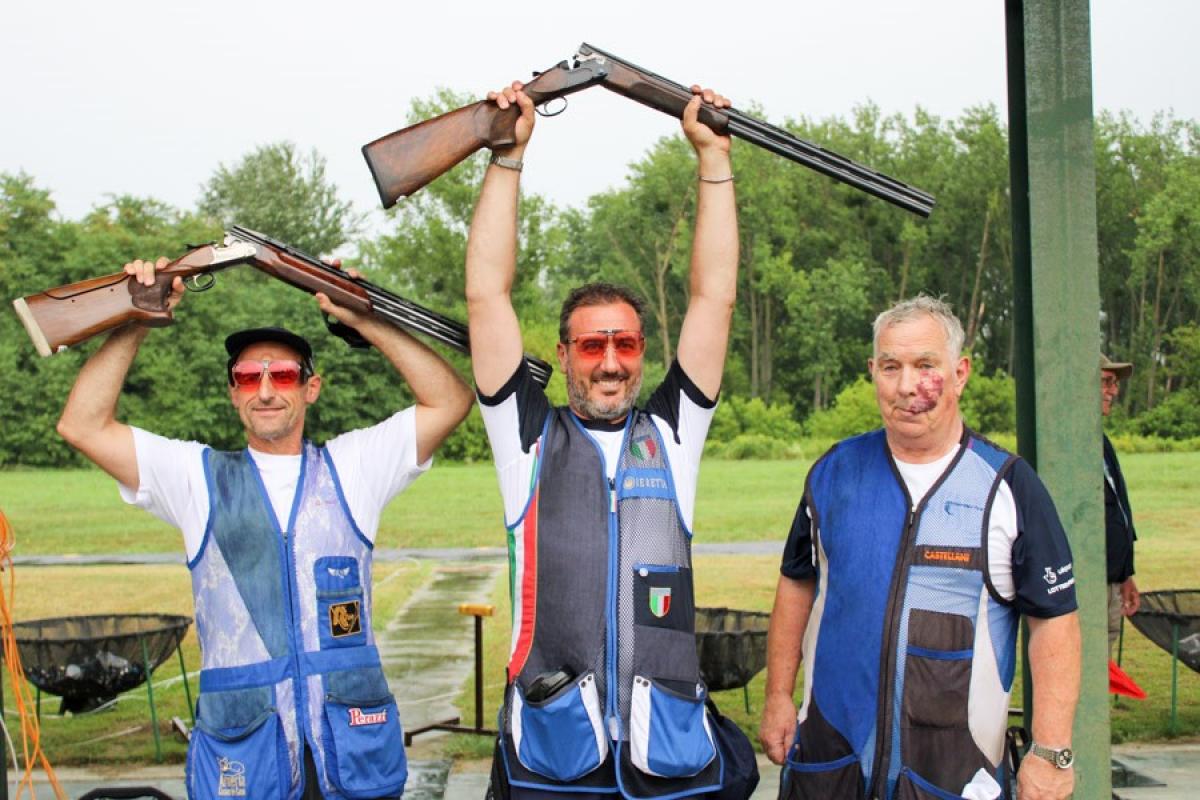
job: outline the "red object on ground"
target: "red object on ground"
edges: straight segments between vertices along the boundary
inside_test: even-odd
[[[1141,700],[1147,697],[1146,692],[1126,673],[1110,659],[1109,664],[1109,693],[1122,695]]]

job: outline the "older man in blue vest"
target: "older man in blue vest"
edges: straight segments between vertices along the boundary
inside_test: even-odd
[[[958,403],[971,371],[960,323],[943,302],[922,295],[881,313],[875,322],[874,355],[868,362],[884,428],[838,443],[811,468],[785,551],[768,640],[767,703],[759,736],[770,759],[784,766],[780,798],[878,798],[882,800],[940,797],[1000,798],[1006,781],[1003,764],[1009,694],[1016,665],[1015,643],[1020,613],[1028,618],[1033,693],[1032,746],[1017,775],[1021,800],[1066,798],[1073,788],[1071,733],[1080,677],[1080,643],[1070,549],[1050,497],[1029,465],[964,427]],[[792,696],[800,663],[805,666],[804,702],[797,716]]]
[[[688,305],[674,363],[643,409],[634,407],[641,385],[644,345],[641,301],[625,288],[601,282],[572,291],[560,311],[558,357],[567,381],[569,406],[553,408],[522,362],[522,336],[510,297],[516,262],[518,179],[534,119],[533,104],[518,83],[490,96],[502,109],[516,104],[521,112],[513,147],[495,153],[483,183],[468,242],[466,288],[474,375],[504,499],[512,568],[513,636],[491,790],[497,798],[673,797],[715,796],[742,800],[758,781],[749,744],[740,730],[708,710],[696,654],[690,544],[698,464],[720,386],[735,294],[738,241],[729,140],[696,121],[701,101],[725,108],[729,101],[699,87],[683,118],[683,130],[698,156],[697,205]]]
[[[191,573],[202,662],[196,724],[187,757],[187,785],[190,798],[381,798],[401,795],[407,772],[397,708],[381,668],[371,622],[371,553],[382,507],[428,467],[433,452],[470,409],[470,390],[444,360],[398,328],[340,307],[318,293],[319,309],[360,333],[390,362],[411,387],[417,403],[373,426],[339,435],[320,447],[304,438],[305,415],[323,389],[308,341],[280,327],[237,332],[226,338],[228,395],[245,428],[246,449],[222,453],[198,442],[168,439],[117,421],[116,408],[123,381],[149,329],[134,324],[114,332],[81,370],[58,426],[61,436],[118,481],[123,498],[181,529]],[[148,285],[166,260],[127,263],[126,270]],[[183,288],[177,277],[170,305],[178,304]]]

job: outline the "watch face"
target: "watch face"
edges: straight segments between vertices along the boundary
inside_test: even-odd
[[[1071,767],[1073,763],[1074,757],[1073,751],[1069,748],[1065,748],[1058,751],[1055,756],[1055,765],[1061,769],[1066,769]]]

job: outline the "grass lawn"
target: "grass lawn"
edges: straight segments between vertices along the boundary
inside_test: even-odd
[[[190,577],[182,565],[151,566],[25,567],[18,571],[15,603],[17,620],[74,615],[148,611],[192,615]],[[121,695],[114,708],[80,716],[58,717],[59,699],[51,696],[43,697],[41,722],[43,747],[54,766],[132,763],[153,764],[155,752],[145,685]],[[154,675],[154,695],[165,761],[182,763],[187,746],[170,732],[170,718],[177,716],[191,724],[177,656],[171,656]],[[432,563],[400,562],[376,565],[373,619],[386,621],[431,572]],[[197,640],[193,626],[183,641],[183,657],[190,673],[201,668]],[[5,719],[14,736],[18,728],[13,690],[5,671]],[[193,702],[198,688],[198,677],[193,674],[190,680]]]
[[[183,547],[177,530],[120,501],[114,481],[97,469],[77,470],[30,470],[0,471],[0,508],[7,514],[17,535],[17,555],[181,552]],[[502,506],[491,464],[443,464],[430,471],[384,511],[377,542],[380,547],[487,547],[504,545]],[[701,471],[696,518],[698,541],[723,542],[781,539],[785,536],[802,489],[809,462],[706,461]]]

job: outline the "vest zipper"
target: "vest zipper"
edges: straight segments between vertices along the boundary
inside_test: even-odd
[[[877,800],[884,800],[887,796],[887,784],[892,741],[892,716],[895,686],[895,665],[899,655],[895,650],[898,638],[900,613],[907,584],[906,573],[910,563],[910,553],[916,530],[916,522],[931,491],[927,493],[916,509],[912,509],[911,500],[905,487],[905,496],[909,510],[903,531],[887,607],[885,613],[885,627],[883,647],[881,653],[879,702],[876,721],[876,749],[874,761],[871,796]]]
[[[619,689],[618,654],[618,644],[617,640],[618,624],[614,613],[619,585],[619,543],[617,519],[617,498],[615,478],[607,478],[610,501],[608,525],[609,529],[609,574],[608,587],[609,597],[606,611],[608,622],[607,652],[608,672],[606,683],[606,704],[608,712],[608,734],[613,741],[618,741],[620,737],[619,711],[617,701]]]

